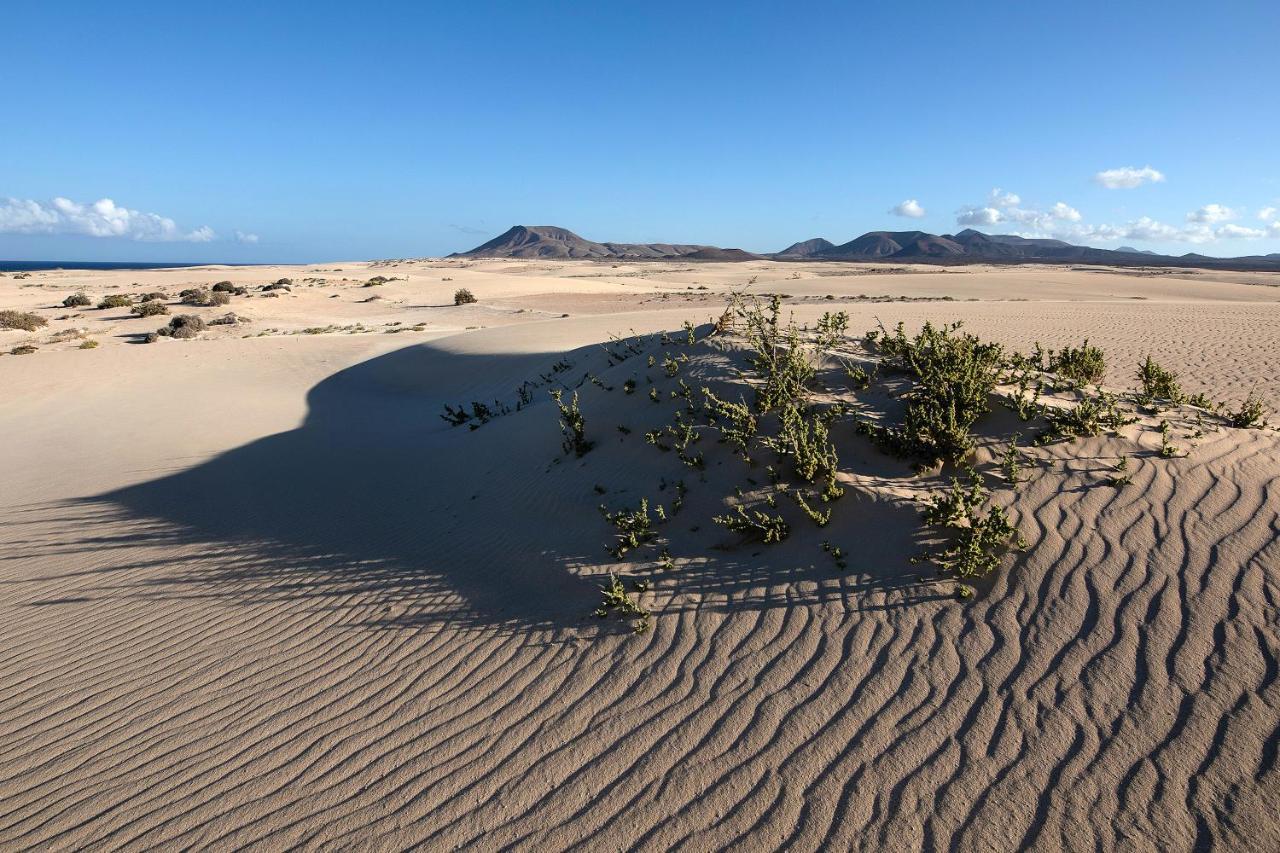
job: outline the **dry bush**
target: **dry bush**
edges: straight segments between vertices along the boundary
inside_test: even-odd
[[[169,313],[168,307],[163,303],[156,301],[147,301],[132,306],[131,313],[139,317],[147,317],[165,315]]]
[[[7,329],[27,331],[34,331],[46,325],[48,321],[34,313],[12,310],[0,310],[0,329]]]

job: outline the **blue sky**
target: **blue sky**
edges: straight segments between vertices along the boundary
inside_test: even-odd
[[[1199,3],[507,3],[6,3],[0,84],[6,121],[0,132],[0,259],[303,261],[432,255],[469,248],[516,223],[562,225],[596,240],[700,242],[767,252],[816,235],[840,242],[879,228],[1052,234],[1083,243],[1229,255],[1280,252],[1280,175],[1280,2]]]

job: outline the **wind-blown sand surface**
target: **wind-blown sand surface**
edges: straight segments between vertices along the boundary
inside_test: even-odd
[[[0,848],[246,847],[704,849],[731,846],[795,849],[1280,849],[1280,436],[1274,430],[1207,429],[1184,458],[1158,459],[1151,427],[1034,450],[1041,464],[1010,510],[1032,545],[963,603],[926,566],[909,564],[919,523],[910,471],[851,434],[840,439],[848,493],[822,536],[845,547],[848,570],[800,541],[717,550],[710,523],[650,595],[654,630],[640,637],[590,615],[612,562],[598,503],[619,507],[679,478],[679,463],[642,445],[647,400],[582,385],[583,407],[599,447],[581,460],[561,458],[556,412],[541,388],[527,408],[472,431],[443,423],[441,405],[504,399],[563,359],[617,386],[637,365],[609,366],[599,345],[612,335],[670,330],[719,316],[730,290],[785,293],[798,320],[845,309],[853,329],[950,321],[1021,350],[1090,341],[1107,351],[1110,387],[1133,387],[1135,364],[1149,353],[1180,374],[1184,387],[1236,406],[1251,392],[1280,409],[1280,275],[1029,267],[933,269],[821,264],[623,264],[489,260],[124,272],[61,271],[0,278],[0,307],[36,312],[51,322],[38,332],[0,331],[0,353],[29,342],[37,352],[0,361]],[[178,309],[213,318],[232,310],[243,319],[191,341],[133,342],[168,318],[132,319],[127,309],[61,308],[64,296],[167,290],[228,279],[252,289],[225,308]],[[1098,483],[1121,452],[1134,455],[1134,485],[1118,490]],[[693,484],[687,524],[709,515],[723,495]],[[711,376],[715,352],[694,355],[689,376]],[[255,288],[283,276],[295,286],[274,298]],[[470,287],[480,303],[453,307],[455,288]],[[404,279],[363,288],[372,274]]]

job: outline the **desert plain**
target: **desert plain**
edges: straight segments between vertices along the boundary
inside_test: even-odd
[[[1019,352],[1091,343],[1106,352],[1105,388],[1126,394],[1147,355],[1177,374],[1183,389],[1234,409],[1252,395],[1280,421],[1280,274],[1040,265],[959,267],[757,261],[743,263],[554,261],[472,258],[132,271],[54,270],[0,278],[0,308],[37,314],[47,325],[0,334],[0,849],[789,849],[1280,849],[1280,433],[1182,407],[1099,436],[1034,445],[1035,427],[994,404],[983,434],[1025,436],[1026,481],[999,497],[1028,544],[960,600],[955,583],[915,556],[922,495],[940,485],[848,429],[834,428],[844,492],[821,530],[787,506],[794,532],[781,544],[744,543],[710,519],[767,479],[706,437],[705,471],[645,443],[643,433],[669,421],[680,381],[696,390],[726,373],[715,347],[681,344],[686,320],[708,341],[732,294],[782,294],[783,314],[810,328],[824,312],[847,312],[851,352],[866,329],[962,321],[964,330]],[[688,496],[662,530],[668,553],[608,554],[614,531],[601,513]],[[594,613],[611,572],[644,582],[632,594],[653,614],[645,632]],[[565,452],[551,387],[579,391],[592,451]],[[164,292],[170,316],[95,307],[104,296]],[[179,306],[178,293],[226,280],[245,290],[220,307]],[[142,340],[179,313],[215,320],[193,340]],[[478,402],[502,412],[483,424],[450,426],[441,411]],[[1121,456],[1130,460],[1131,484],[1107,484]],[[1162,456],[1158,419],[1168,419],[1176,452]],[[63,299],[83,290],[91,304],[64,308]],[[460,287],[478,301],[454,305]]]

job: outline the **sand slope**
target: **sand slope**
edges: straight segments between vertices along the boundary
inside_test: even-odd
[[[368,290],[338,283],[231,306],[278,330],[361,321],[426,325],[407,334],[230,335],[137,347],[109,336],[97,351],[45,344],[34,356],[0,357],[0,471],[0,846],[19,848],[263,847],[640,848],[1272,849],[1280,846],[1280,439],[1274,431],[1209,429],[1186,458],[1159,460],[1152,428],[1035,451],[1044,464],[1013,508],[1034,548],[964,605],[907,555],[915,519],[904,469],[841,439],[851,473],[829,535],[852,555],[847,572],[804,544],[691,551],[651,595],[657,619],[646,637],[590,617],[610,532],[594,507],[628,503],[681,475],[677,462],[642,446],[648,402],[583,385],[584,408],[602,443],[583,460],[558,461],[559,428],[546,399],[470,433],[438,419],[441,404],[503,398],[562,359],[617,386],[637,363],[608,368],[597,345],[613,332],[664,330],[714,315],[729,287],[790,288],[802,317],[832,308],[824,294],[946,295],[981,302],[840,302],[858,330],[872,323],[954,318],[1022,347],[1092,338],[1107,349],[1118,386],[1148,350],[1182,372],[1188,386],[1237,403],[1251,389],[1279,398],[1280,292],[1266,284],[1046,270],[832,276],[822,264],[665,267],[490,262],[451,269],[405,264],[385,303],[360,303]],[[41,308],[77,274],[55,273],[48,294],[0,278],[0,307]],[[1098,485],[1119,452],[1134,455],[1134,484],[1121,490]],[[469,276],[480,306],[431,309]],[[689,525],[714,494],[691,482]],[[200,272],[126,274],[185,281]],[[610,434],[613,420],[629,423],[636,435]],[[715,366],[695,358],[691,376]]]

